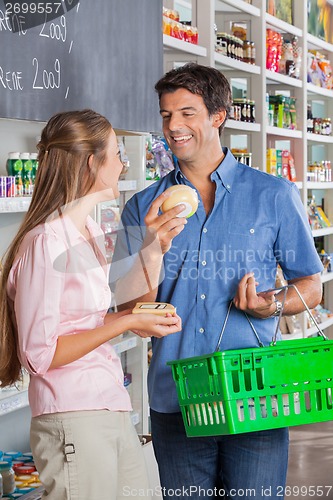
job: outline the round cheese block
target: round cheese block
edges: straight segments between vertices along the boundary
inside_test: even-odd
[[[162,212],[165,212],[176,206],[180,204],[184,204],[186,208],[176,216],[190,218],[196,211],[198,207],[198,199],[197,192],[192,188],[186,185],[180,185],[182,184],[172,186],[165,191],[171,194],[164,202],[161,207]]]

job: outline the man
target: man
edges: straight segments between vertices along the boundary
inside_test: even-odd
[[[194,64],[189,64],[168,73],[156,83],[165,138],[178,161],[173,172],[132,198],[123,211],[122,219],[125,231],[119,238],[115,259],[124,259],[126,252],[130,254],[131,272],[117,284],[118,304],[134,305],[136,301],[161,301],[173,303],[183,322],[182,332],[160,339],[153,339],[153,354],[148,377],[153,443],[166,499],[180,491],[182,497],[201,498],[210,495],[219,485],[230,497],[244,499],[246,489],[252,497],[261,498],[270,490],[270,498],[279,498],[285,484],[288,458],[288,432],[286,428],[227,436],[186,438],[170,367],[166,365],[166,361],[214,352],[230,299],[234,302],[221,345],[222,350],[257,346],[258,342],[246,318],[247,313],[265,345],[271,342],[284,293],[275,294],[268,289],[274,289],[277,265],[281,266],[288,282],[296,285],[309,307],[315,307],[321,300],[320,262],[315,249],[307,218],[296,187],[288,181],[274,177],[237,162],[229,150],[221,146],[219,135],[229,115],[231,92],[226,78],[215,69]],[[163,214],[159,210],[166,196],[165,189],[176,184],[186,184],[196,189],[200,200],[197,212],[187,220],[177,216],[184,207],[179,206]],[[305,309],[295,290],[290,288],[283,306],[283,315],[293,315]]]

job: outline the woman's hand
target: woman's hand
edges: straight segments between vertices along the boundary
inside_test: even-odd
[[[134,333],[143,338],[152,337],[150,336],[161,338],[173,333],[179,332],[182,328],[182,324],[181,319],[177,314],[172,315],[168,312],[165,316],[161,316],[154,314],[132,314],[131,322],[133,323],[133,329],[131,326],[130,328]]]
[[[240,280],[236,294],[233,301],[235,306],[239,309],[255,317],[264,319],[270,317],[274,312],[276,308],[274,298],[275,291],[261,292],[257,294],[256,289],[257,284],[254,277],[253,273],[248,273]]]
[[[176,217],[180,213],[186,208],[183,204],[175,206],[175,207],[160,215],[159,214],[160,209],[165,200],[171,195],[168,193],[164,192],[153,201],[149,210],[145,218],[145,223],[147,230],[146,240],[144,246],[150,245],[153,239],[158,238],[162,254],[164,254],[170,249],[173,238],[179,234],[184,228],[187,223],[187,219],[184,217]]]

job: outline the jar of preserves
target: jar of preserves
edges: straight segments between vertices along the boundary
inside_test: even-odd
[[[251,123],[255,123],[255,101],[251,100],[249,101],[250,109],[250,121]]]
[[[251,43],[249,40],[245,40],[243,43],[243,62],[247,63],[251,63],[252,52],[251,47]]]
[[[250,64],[251,64],[255,65],[256,61],[256,49],[255,44],[252,40],[250,43],[250,49],[251,53],[250,60]]]
[[[216,50],[223,55],[228,56],[228,45],[227,40],[226,33],[216,33]]]
[[[16,489],[15,478],[14,470],[13,470],[11,462],[5,461],[0,461],[0,472],[2,477],[3,489],[3,493],[4,495],[13,493]]]

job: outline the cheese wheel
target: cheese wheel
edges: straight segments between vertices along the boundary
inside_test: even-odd
[[[172,186],[165,191],[171,194],[164,202],[161,207],[162,212],[165,212],[176,206],[180,204],[184,204],[186,208],[182,212],[177,215],[177,217],[184,217],[188,218],[192,216],[196,211],[198,207],[198,199],[197,192],[192,188],[186,185],[180,185],[182,184]]]

